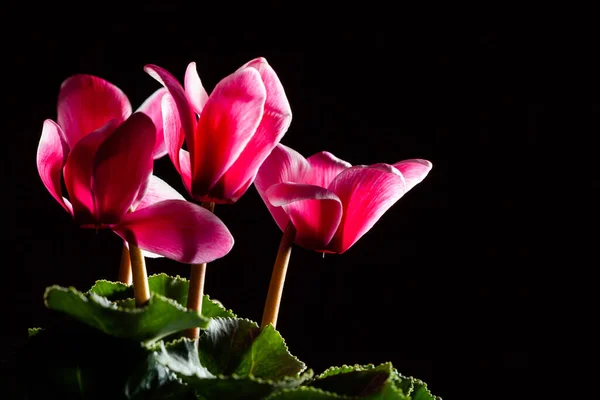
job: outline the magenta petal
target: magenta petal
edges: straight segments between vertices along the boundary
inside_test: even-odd
[[[52,196],[69,212],[69,208],[67,207],[62,194],[61,182],[62,170],[67,158],[68,148],[63,138],[63,133],[60,127],[53,121],[48,119],[43,122],[43,127],[36,158],[38,172],[43,183]]]
[[[161,102],[162,106],[162,110],[163,130],[165,138],[165,142],[168,153],[177,171],[180,172],[179,157],[179,151],[184,143],[185,137],[183,130],[181,126],[181,122],[175,101],[172,96],[168,95],[163,97]]]
[[[98,223],[99,221],[92,190],[92,178],[94,159],[99,148],[104,141],[114,133],[117,128],[118,121],[113,119],[99,129],[89,134],[78,141],[69,154],[64,169],[64,175],[65,185],[69,194],[69,198],[72,204],[74,216],[75,220],[82,224]]]
[[[260,167],[255,179],[254,184],[260,196],[263,200],[280,229],[284,230],[289,219],[286,213],[282,208],[273,206],[267,199],[265,194],[269,187],[276,184],[288,182],[301,183],[306,183],[305,179],[310,170],[310,166],[305,158],[300,154],[294,150],[282,144],[278,144]]]
[[[151,96],[147,98],[137,111],[145,114],[151,118],[155,126],[155,137],[156,135],[155,145],[153,153],[153,158],[156,159],[160,158],[167,154],[167,148],[165,142],[163,127],[163,121],[161,101],[162,97],[168,92],[166,88],[163,87],[155,91]]]
[[[225,197],[234,202],[244,193],[243,188],[251,178],[255,176],[258,169],[281,139],[289,127],[292,117],[291,109],[282,84],[274,71],[263,57],[246,64],[246,68],[254,68],[260,75],[266,90],[266,98],[263,116],[257,130],[233,164],[225,173],[217,185],[220,185]]]
[[[182,179],[183,184],[190,195],[191,195],[192,191],[191,166],[190,153],[184,149],[180,149],[179,154],[180,168],[180,172]]]
[[[307,158],[307,162],[310,164],[311,168],[309,176],[307,179],[307,183],[313,184],[319,186],[328,187],[335,177],[348,168],[352,167],[351,164],[334,156],[333,154],[324,151],[315,154]]]
[[[164,181],[153,174],[149,180],[148,187],[143,197],[135,209],[139,210],[161,201],[174,199],[185,200],[183,196]]]
[[[119,224],[113,227],[114,231],[125,240],[136,245],[142,249],[180,262],[192,264],[210,262],[222,257],[230,251],[234,242],[232,235],[222,221],[211,212],[196,204],[181,200],[166,200],[128,214],[124,216]]]
[[[265,87],[257,70],[249,68],[233,73],[219,82],[210,96],[199,118],[193,147],[188,147],[192,156],[192,191],[194,195],[202,196],[208,193],[213,186],[231,166],[239,156],[255,133],[262,118],[266,95]]]
[[[146,65],[143,70],[167,88],[174,101],[180,120],[180,125],[183,130],[184,135],[188,148],[193,148],[194,144],[194,136],[196,128],[196,116],[190,104],[189,103],[184,89],[176,78],[168,71],[156,65]],[[163,110],[163,118],[165,118],[165,113]]]
[[[66,79],[61,86],[58,101],[58,114],[57,123],[63,129],[68,146],[72,150],[77,142],[86,135],[101,128],[110,120],[116,119],[118,124],[128,118],[132,111],[131,105],[126,95],[116,86],[98,77],[84,74],[78,74]]]
[[[205,89],[202,84],[197,71],[195,62],[190,62],[187,67],[184,80],[184,88],[188,100],[195,112],[200,115],[209,97]]]
[[[343,253],[367,232],[392,205],[402,197],[405,192],[405,182],[401,174],[394,167],[384,164],[366,167],[360,166],[353,167],[342,172],[331,183],[328,189],[338,195],[343,205],[344,211],[343,217],[335,236],[329,247],[332,252]]]
[[[172,96],[167,95],[162,98],[163,122],[165,143],[171,160],[176,169],[181,176],[187,191],[191,194],[191,169],[189,153],[181,148],[185,138],[181,126],[181,122],[175,101]]]
[[[407,192],[424,179],[432,168],[432,163],[426,160],[420,159],[411,159],[402,161],[392,165],[396,168],[401,172],[405,180],[406,184],[406,192]]]
[[[143,113],[136,112],[129,118],[109,137],[99,147],[94,160],[94,164],[92,186],[96,203],[97,214],[102,222],[106,224],[117,223],[121,217],[129,210],[141,189],[145,188],[152,172],[153,164],[152,154],[154,149],[155,129],[151,119]]]
[[[289,183],[281,183],[271,186],[266,193],[266,197],[273,206],[283,208],[288,215],[297,231],[295,240],[297,244],[307,248],[319,251],[326,248],[338,228],[342,215],[342,204],[338,196],[324,188],[312,185]]]

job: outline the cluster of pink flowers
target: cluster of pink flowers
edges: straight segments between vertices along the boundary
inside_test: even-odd
[[[202,84],[194,63],[188,64],[183,85],[170,73],[157,65],[147,65],[144,70],[163,85],[134,112],[127,96],[116,86],[98,77],[83,74],[70,77],[60,86],[56,122],[48,119],[44,122],[37,155],[37,166],[41,179],[50,193],[82,228],[110,228],[126,241],[148,252],[184,263],[206,263],[225,256],[235,244],[231,233],[216,215],[196,203],[233,204],[254,184],[277,224],[283,230],[291,223],[295,229],[294,243],[318,252],[343,253],[362,237],[389,208],[428,174],[433,165],[428,161],[416,158],[395,163],[353,166],[327,152],[321,152],[306,158],[280,143],[292,120],[292,113],[282,84],[274,71],[264,58],[257,58],[245,64],[218,83],[209,96]],[[154,160],[167,154],[180,175],[191,202],[152,173]]]

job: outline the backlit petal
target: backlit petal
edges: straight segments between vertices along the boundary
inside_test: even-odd
[[[184,149],[180,149],[179,153],[180,169],[180,173],[185,187],[188,193],[192,194],[191,187],[191,166],[190,153]]]
[[[244,149],[254,134],[262,118],[266,95],[266,91],[259,73],[254,68],[249,68],[234,73],[223,79],[214,89],[199,118],[193,147],[188,147],[192,156],[192,191],[194,195],[203,195],[209,192],[213,186],[230,167]]]
[[[103,79],[95,76],[83,74],[78,74],[68,78],[62,83],[58,99],[58,114],[57,123],[64,131],[67,144],[71,150],[81,138],[102,127],[112,119],[116,119],[118,125],[132,114],[132,107],[127,97],[119,88]]]
[[[128,214],[124,216],[119,224],[113,227],[114,231],[125,240],[136,245],[142,249],[180,262],[192,264],[210,262],[222,257],[230,251],[234,242],[233,238],[228,229],[217,216],[200,206],[193,203],[181,200],[166,200]]]
[[[311,167],[310,173],[306,183],[308,183],[327,188],[336,176],[343,171],[351,167],[351,164],[338,158],[329,152],[324,151],[315,154],[307,158],[307,160]]]
[[[271,185],[288,182],[301,183],[306,183],[305,179],[310,170],[310,166],[307,161],[303,156],[294,150],[282,144],[278,144],[260,167],[255,179],[254,184],[261,198],[262,198],[278,226],[283,232],[289,219],[283,208],[275,207],[266,199],[265,193]]]
[[[402,174],[405,180],[406,184],[406,190],[407,192],[424,179],[432,168],[432,163],[426,160],[420,159],[409,159],[393,164],[395,168],[399,170]]]
[[[146,65],[143,70],[167,88],[174,101],[180,120],[180,125],[183,130],[184,135],[188,148],[193,148],[194,139],[194,135],[196,128],[196,116],[192,107],[189,103],[184,89],[177,79],[168,71],[156,65]],[[165,118],[165,114],[163,110],[163,119]],[[165,141],[166,139],[166,132],[165,134]]]
[[[135,209],[139,210],[161,201],[175,199],[184,200],[183,196],[159,177],[152,175],[150,178],[147,191]]]
[[[292,112],[282,84],[274,71],[264,58],[258,58],[246,64],[245,68],[255,68],[259,73],[266,90],[266,99],[262,119],[255,133],[247,144],[243,151],[216,185],[222,187],[222,191],[226,197],[234,201],[238,199],[243,193],[242,188],[248,186],[247,182],[255,176],[258,169],[281,139],[289,127],[292,119]]]
[[[177,105],[171,95],[162,96],[161,104],[164,136],[165,136],[165,142],[169,156],[178,172],[179,172],[179,152],[185,140],[185,136],[181,126],[181,121],[177,109]]]
[[[384,164],[378,164],[373,166],[366,167],[360,166],[353,167],[342,172],[333,180],[328,189],[337,194],[343,205],[343,217],[338,229],[329,247],[332,252],[343,253],[367,232],[391,206],[403,196],[406,185],[403,177],[394,167]]]
[[[142,112],[151,118],[155,126],[155,145],[153,153],[153,158],[156,159],[160,158],[167,154],[167,148],[165,142],[163,127],[163,120],[161,102],[162,97],[168,92],[166,88],[163,87],[155,91],[151,96],[147,98],[137,111]]]
[[[107,224],[117,223],[121,217],[128,211],[141,189],[147,185],[146,180],[150,179],[153,166],[153,154],[155,135],[155,129],[151,119],[143,113],[136,112],[129,118],[109,137],[100,145],[94,159],[94,164],[92,186],[98,215],[102,223]]]
[[[312,185],[289,183],[282,183],[271,186],[266,192],[266,196],[271,205],[284,208],[297,231],[295,241],[298,244],[309,249],[320,251],[326,248],[336,231],[342,217],[342,204],[338,196],[324,188]]]
[[[66,205],[63,197],[61,185],[62,169],[66,161],[68,152],[68,148],[63,138],[63,133],[60,127],[53,121],[48,119],[44,121],[41,136],[38,147],[36,160],[38,172],[43,183],[52,196],[58,201],[65,210],[70,211]]]
[[[202,84],[198,74],[195,62],[190,62],[186,70],[184,81],[184,87],[187,98],[194,111],[199,115],[202,111],[209,97],[205,89]]]
[[[65,183],[73,209],[74,216],[75,220],[81,224],[91,224],[100,222],[96,210],[95,203],[92,191],[92,178],[94,159],[98,150],[102,143],[116,131],[118,124],[118,120],[113,119],[102,127],[79,140],[68,155],[64,170],[64,177]]]

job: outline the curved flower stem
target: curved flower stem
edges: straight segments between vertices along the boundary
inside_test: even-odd
[[[119,273],[119,278],[118,276],[119,281],[124,283],[129,286],[132,284],[132,271],[131,266],[130,255],[129,250],[125,241],[123,243],[121,259]]]
[[[202,308],[202,301],[204,293],[204,286],[207,263],[203,263],[201,264],[192,264],[191,267],[187,303],[187,308],[196,311],[201,312]],[[200,329],[196,327],[197,328],[191,328],[186,332],[186,336],[191,339],[195,339],[199,338]],[[202,202],[201,206],[214,213],[215,202]]]
[[[295,235],[297,231],[290,220],[283,233],[273,270],[263,314],[261,325],[261,329],[270,324],[276,326],[281,299],[288,265],[291,254],[292,246]]]
[[[130,242],[129,245],[129,249],[131,265],[131,269],[135,303],[139,307],[145,305],[150,298],[150,292],[144,256],[141,249]]]

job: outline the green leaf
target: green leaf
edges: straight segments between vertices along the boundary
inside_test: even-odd
[[[194,361],[192,365],[200,365],[211,373],[211,377],[178,367],[170,367],[182,379],[195,388],[200,399],[255,399],[259,400],[279,389],[296,387],[314,375],[311,369],[300,377],[300,373],[307,367],[289,353],[282,338],[271,325],[261,331],[256,323],[247,319],[218,317],[212,319],[206,329],[202,330],[198,345],[198,362]]]
[[[419,379],[413,377],[409,377],[401,375],[397,370],[394,370],[393,382],[396,387],[413,400],[441,400],[441,398],[432,394],[429,390],[426,383]]]
[[[201,364],[198,354],[198,341],[186,338],[181,338],[177,340],[166,344],[162,341],[157,344],[153,349],[153,355],[160,364],[164,365],[177,374],[189,377],[197,377],[203,379],[210,378],[214,378],[214,375],[208,371],[208,369]]]
[[[259,334],[260,330],[258,326],[255,322],[246,319],[236,318],[213,318],[206,329],[201,331],[199,343],[199,355],[201,364],[208,368],[214,375],[230,375],[234,373],[239,366],[245,352],[251,347],[254,340]]]
[[[162,341],[154,347],[153,357],[160,364],[175,372],[180,379],[194,388],[201,399],[253,399],[260,400],[277,389],[285,387],[295,387],[313,376],[311,371],[299,378],[289,378],[276,382],[253,377],[227,376],[222,375],[214,376],[207,368],[201,364],[198,351],[196,345],[200,346],[209,339],[201,337],[199,341],[194,341],[184,338],[165,345]],[[222,332],[232,333],[229,338],[235,342],[236,338],[235,332],[248,332],[248,328],[258,329],[255,323],[245,320],[230,320],[229,327],[236,326],[241,329],[222,329]],[[223,346],[217,348],[227,351],[232,350]],[[210,323],[222,319],[217,318]]]
[[[302,386],[292,389],[284,389],[276,392],[266,398],[265,400],[335,400],[356,399],[356,397],[341,395],[325,391],[324,390],[308,386]]]
[[[164,273],[152,275],[148,279],[151,293],[157,293],[174,300],[180,304],[187,307],[187,301],[189,286],[189,281],[178,276],[172,277]],[[225,309],[221,303],[215,300],[211,300],[209,296],[205,294],[203,297],[202,308],[202,315],[207,318],[220,317],[230,317],[234,318],[237,316],[230,310]]]
[[[177,276],[173,277],[163,273],[148,276],[148,282],[151,293],[156,293],[173,300],[187,308],[187,300],[189,285],[189,281],[184,278]],[[98,280],[87,293],[93,293],[105,297],[111,301],[118,302],[119,306],[126,308],[135,308],[133,288],[120,282],[112,282],[105,280]],[[210,299],[209,295],[204,295],[202,306],[202,315],[207,318],[218,317],[230,317],[234,318],[237,316],[230,310],[225,309],[221,303],[215,300]]]
[[[86,294],[90,293],[94,293],[97,295],[105,297],[112,301],[120,300],[133,297],[133,292],[132,287],[125,284],[121,282],[113,282],[106,280],[102,279],[95,282],[95,283]]]
[[[403,394],[401,390],[394,385],[395,371],[391,363],[385,363],[376,367],[371,364],[362,366],[358,365],[352,366],[331,367],[325,371],[308,385],[333,393],[350,396],[355,396],[362,399],[377,400],[408,400],[409,398]]]
[[[306,369],[306,365],[291,355],[281,335],[270,325],[261,330],[255,322],[246,319],[234,318],[213,318],[206,329],[201,332],[199,343],[200,362],[210,371],[216,375],[252,376],[258,378],[273,380],[278,380],[287,377],[298,377],[300,373]]]
[[[30,338],[37,335],[38,334],[42,331],[43,331],[43,328],[35,327],[33,328],[28,328],[28,337]]]
[[[267,398],[266,400],[321,400],[350,399],[355,400],[359,399],[368,400],[395,400],[404,399],[408,400],[409,398],[405,396],[389,381],[378,393],[366,396],[355,396],[336,393],[309,386],[303,386],[291,389],[286,389],[276,392]]]
[[[411,378],[414,383],[414,388],[410,398],[413,400],[441,400],[441,398],[437,396],[432,395],[428,388],[426,383],[420,380],[415,378]]]
[[[215,378],[199,362],[196,341],[185,338],[166,344],[162,341],[158,342],[150,351],[144,364],[139,366],[132,374],[126,384],[126,393],[130,399],[139,396],[145,399],[151,396],[162,399],[171,399],[196,398],[193,387],[186,384],[179,376],[181,375],[200,378]]]
[[[329,392],[309,386],[302,386],[292,389],[285,389],[275,392],[264,400],[329,400],[356,399],[356,397],[346,396]]]
[[[298,378],[290,377],[278,381],[266,380],[250,376],[242,377],[237,375],[227,376],[220,375],[212,379],[202,379],[195,377],[182,377],[187,383],[194,387],[199,398],[203,400],[235,399],[252,400],[262,400],[267,396],[279,390],[296,387],[312,377],[312,370],[309,370]]]
[[[242,358],[234,373],[241,376],[249,375],[260,378],[277,380],[292,376],[297,376],[306,369],[306,365],[297,358],[290,354],[284,340],[277,330],[271,325],[267,325],[260,332]]]
[[[146,344],[151,344],[162,338],[174,333],[190,328],[196,327],[205,328],[209,320],[196,312],[188,310],[176,302],[155,292],[145,306],[137,308],[126,308],[110,301],[106,298],[91,291],[84,294],[71,287],[65,288],[58,286],[50,286],[46,291],[44,298],[47,307],[53,310],[62,312],[109,335],[137,340]]]

